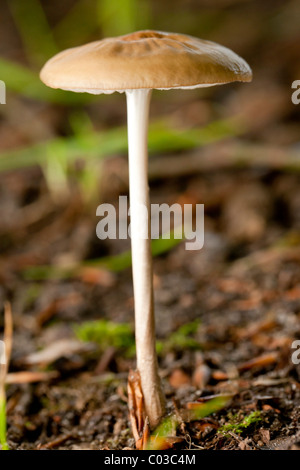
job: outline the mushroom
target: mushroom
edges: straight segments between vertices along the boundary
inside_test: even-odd
[[[148,166],[147,137],[149,106],[152,89],[166,90],[173,89],[190,89],[223,84],[236,81],[251,82],[252,75],[250,67],[243,59],[230,50],[213,42],[198,39],[187,35],[146,30],[118,37],[105,39],[63,51],[48,61],[43,68],[40,75],[42,81],[48,86],[76,92],[85,92],[93,94],[120,92],[126,92],[127,102],[130,196],[131,240],[134,295],[136,347],[137,366],[140,376],[146,414],[149,419],[151,427],[155,427],[164,413],[165,404],[158,372],[158,366],[155,348],[155,323],[153,302],[152,264],[149,219],[150,210],[147,170]]]

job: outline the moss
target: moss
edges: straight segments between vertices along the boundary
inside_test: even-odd
[[[163,347],[163,352],[172,350],[195,349],[200,349],[200,345],[198,341],[196,341],[193,337],[197,331],[200,323],[199,320],[195,320],[195,321],[182,325],[176,332],[172,333],[168,339],[164,342]]]
[[[135,344],[133,328],[128,324],[116,323],[101,319],[103,320],[85,322],[80,325],[75,325],[74,330],[77,337],[84,342],[93,342],[99,345],[100,349],[104,350],[112,346],[119,350],[120,349],[125,353],[127,357],[133,357],[135,354]],[[177,331],[173,333],[165,340],[157,340],[156,347],[157,354],[161,356],[170,351],[174,350],[195,349],[199,349],[200,345],[192,336],[197,332],[199,325],[199,321],[195,320],[180,327]]]
[[[261,413],[260,411],[254,411],[248,415],[241,417],[240,413],[231,416],[229,421],[230,422],[218,429],[218,432],[226,436],[230,432],[237,434],[241,434],[250,427],[254,425],[262,420]]]
[[[77,337],[84,342],[93,342],[98,344],[103,351],[110,347],[114,347],[118,349],[128,350],[134,346],[134,335],[130,325],[123,323],[116,323],[105,320],[94,321],[86,322],[78,326],[74,325],[74,330]]]

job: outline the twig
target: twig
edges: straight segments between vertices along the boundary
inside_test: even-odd
[[[51,371],[47,372],[39,371],[21,371],[7,374],[6,379],[6,384],[25,384],[30,383],[50,381],[59,377],[59,371]]]
[[[7,374],[9,366],[11,355],[12,348],[13,328],[13,321],[11,305],[9,302],[5,302],[4,307],[4,339],[6,354],[6,360],[5,375]]]
[[[54,440],[42,445],[40,444],[37,449],[38,450],[43,450],[52,449],[58,447],[62,444],[63,444],[68,440],[73,438],[74,440],[75,436],[71,433],[67,433],[69,434],[63,435],[58,437]]]

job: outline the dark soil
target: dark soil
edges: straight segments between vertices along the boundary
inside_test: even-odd
[[[157,337],[164,342],[181,326],[196,319],[201,321],[193,336],[200,349],[171,347],[159,362],[170,414],[176,409],[184,417],[187,403],[220,394],[229,394],[233,396],[227,407],[207,418],[188,422],[176,432],[184,440],[176,446],[183,448],[231,449],[295,448],[299,439],[300,366],[292,363],[292,342],[300,336],[299,251],[295,229],[297,222],[289,205],[295,200],[284,201],[278,188],[300,184],[297,176],[234,170],[228,173],[216,172],[185,179],[185,194],[192,194],[194,188],[201,188],[201,203],[214,196],[214,203],[206,205],[206,239],[204,248],[199,252],[186,251],[183,242],[164,256],[155,259],[154,265],[157,330]],[[36,230],[23,239],[22,247],[11,239],[11,253],[4,258],[1,270],[3,301],[8,295],[12,300],[15,326],[14,345],[10,371],[48,370],[49,380],[8,386],[8,435],[11,448],[22,449],[54,448],[63,449],[120,449],[134,446],[127,415],[126,386],[128,369],[134,368],[134,360],[126,357],[118,350],[100,353],[96,346],[68,350],[74,337],[73,326],[87,320],[104,318],[118,322],[133,322],[132,282],[130,269],[114,275],[103,271],[87,280],[30,282],[23,280],[20,271],[24,259],[39,257],[45,263],[52,257],[52,239],[48,238],[42,251],[40,243],[32,247],[34,238],[40,236]],[[65,351],[45,368],[42,359],[30,367],[25,363],[30,353],[65,340]],[[259,230],[254,233],[250,216],[241,233],[241,215],[229,206],[237,201],[232,192],[253,194],[245,199],[242,213],[251,212],[260,222]],[[235,418],[240,422],[253,411],[260,411],[259,420],[239,433],[232,431],[225,436],[217,430]],[[15,185],[9,199],[14,200],[17,188],[23,185],[31,190],[32,172],[14,176]],[[254,203],[256,194],[264,194],[268,199],[267,209]],[[93,217],[85,223],[90,227],[86,250],[93,241]],[[159,184],[153,189],[154,198],[164,194],[164,187]],[[84,214],[78,211],[75,227],[84,220]],[[66,241],[63,231],[55,243],[63,245]],[[56,224],[61,215],[56,213],[51,224]],[[277,210],[280,205],[286,204],[284,214]],[[231,213],[230,226],[226,218]],[[51,379],[54,370],[58,375]],[[99,361],[102,357],[100,374]]]

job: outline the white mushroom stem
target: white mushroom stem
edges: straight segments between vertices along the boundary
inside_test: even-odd
[[[148,181],[148,154],[147,147],[149,106],[151,95],[151,90],[144,89],[126,90],[127,106],[128,129],[129,173],[130,201],[130,217],[134,297],[137,368],[140,374],[146,414],[149,419],[151,427],[155,427],[164,413],[164,399],[159,376],[155,344],[155,323],[153,303],[153,284],[150,227],[150,207]]]

